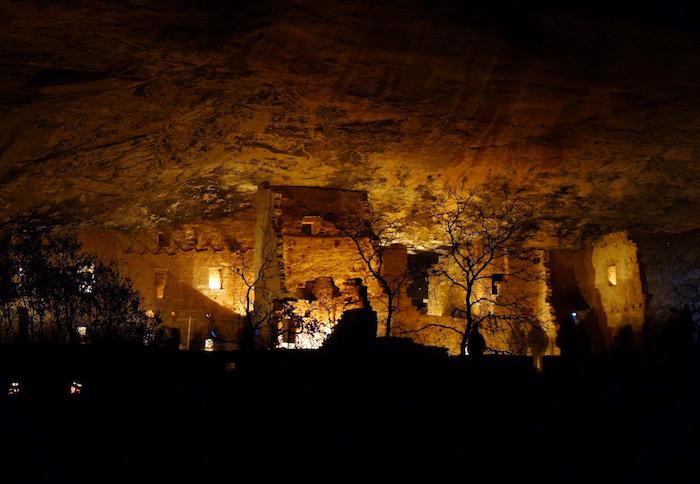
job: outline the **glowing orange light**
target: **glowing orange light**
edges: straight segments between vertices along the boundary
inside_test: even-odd
[[[611,286],[616,286],[617,284],[617,275],[616,266],[617,265],[613,264],[607,267],[607,271],[608,281]]]
[[[209,271],[209,289],[214,290],[218,290],[222,289],[222,278],[221,269],[215,268],[211,268]]]

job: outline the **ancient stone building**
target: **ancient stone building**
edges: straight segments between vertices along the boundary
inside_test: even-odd
[[[295,305],[295,313],[326,335],[345,310],[361,306],[366,300],[379,315],[380,319],[386,314],[383,292],[359,256],[353,239],[343,234],[342,228],[357,223],[368,209],[367,192],[309,187],[272,186],[264,184],[259,187],[257,206],[258,210],[255,237],[255,270],[265,274],[256,288],[256,310],[258,314],[278,311],[277,303],[284,301]],[[406,263],[406,247],[393,247],[386,256],[386,271],[402,271],[400,265]],[[284,346],[303,347],[317,347],[323,339],[295,337],[293,342],[285,338],[281,342]]]
[[[475,298],[483,301],[473,307],[478,317],[491,313],[496,316],[491,324],[486,324],[480,330],[490,351],[512,354],[531,354],[528,344],[528,335],[533,327],[540,328],[546,337],[545,354],[556,355],[559,351],[556,345],[556,325],[550,300],[549,273],[545,262],[548,256],[547,251],[538,251],[539,255],[537,263],[527,268],[527,277],[510,277],[503,275],[509,272],[517,272],[516,268],[502,266],[516,263],[506,261],[502,264],[490,266],[485,278],[474,285]],[[417,341],[426,344],[446,347],[451,354],[459,354],[461,335],[456,331],[463,331],[465,326],[465,291],[442,277],[431,277],[429,281],[427,308],[425,314],[413,314],[403,321],[403,325],[412,328],[411,336]],[[440,265],[454,265],[448,256],[441,256]],[[509,322],[509,314],[514,316]]]
[[[288,348],[319,348],[346,310],[370,306],[381,322],[387,314],[385,294],[359,257],[355,243],[341,229],[362,219],[369,209],[366,191],[307,187],[261,185],[258,189],[255,224],[245,220],[186,225],[175,229],[150,230],[130,233],[100,230],[84,230],[79,234],[85,249],[114,264],[121,273],[131,279],[143,298],[143,310],[161,317],[165,326],[179,329],[182,348],[203,349],[207,339],[214,339],[217,349],[238,348],[244,321],[246,287],[234,269],[262,275],[254,288],[255,313],[274,317],[275,324],[261,329],[260,339],[275,337],[270,345]],[[508,315],[498,301],[519,298],[519,307],[546,336],[546,355],[557,355],[560,351],[558,336],[563,327],[585,328],[593,351],[608,351],[621,330],[629,326],[639,342],[645,323],[659,330],[685,306],[696,312],[700,303],[683,295],[682,290],[697,290],[700,273],[697,231],[683,234],[632,234],[622,231],[585,239],[574,247],[540,249],[528,280],[501,276],[514,268],[494,265],[490,270],[492,278],[476,286],[477,297],[489,296],[496,304],[484,303],[474,309],[481,314]],[[457,331],[464,328],[464,292],[450,283],[422,275],[419,301],[404,288],[397,297],[392,335],[410,337],[418,342],[447,348],[451,354],[459,354],[460,338]],[[528,325],[483,329],[488,347],[497,352],[531,354]],[[409,251],[404,245],[389,246],[385,255],[384,275],[403,274],[409,267]],[[434,252],[425,268],[450,259]]]
[[[360,258],[354,241],[343,233],[342,228],[361,220],[369,210],[366,192],[308,187],[271,186],[264,184],[259,188],[255,246],[256,270],[266,273],[256,288],[256,312],[262,314],[276,312],[283,334],[280,344],[286,347],[318,347],[324,337],[290,336],[290,325],[307,325],[311,332],[327,335],[344,310],[362,305],[365,292],[367,301],[378,314],[380,321],[384,320],[387,312],[385,294]],[[463,330],[463,321],[464,297],[451,285],[433,282],[432,290],[428,290],[427,313],[420,312],[404,289],[398,296],[392,334],[396,336],[409,336],[420,342],[447,347],[451,353],[459,354],[459,339],[454,331],[440,331],[440,327],[450,326]],[[503,299],[514,293],[526,301],[522,306],[548,335],[548,353],[555,354],[555,331],[548,299],[547,272],[543,261],[535,268],[536,276],[525,285],[516,280],[495,282],[478,290],[493,291],[492,285],[501,287]],[[515,353],[527,353],[526,334],[517,334],[510,330],[490,332],[490,348]],[[390,246],[384,256],[384,274],[389,278],[405,273],[408,267],[408,254],[406,246]],[[280,303],[294,305],[295,322],[283,321],[292,317],[288,311],[283,316]],[[483,311],[495,310],[484,306]],[[378,334],[383,335],[382,324]],[[504,271],[494,267],[494,272]]]
[[[213,338],[218,349],[235,348],[239,346],[244,323],[246,286],[235,270],[244,268],[251,282],[258,271],[263,274],[252,292],[256,314],[274,314],[281,322],[292,315],[305,329],[282,327],[281,336],[273,345],[285,347],[319,347],[346,310],[370,305],[381,318],[386,316],[384,294],[359,257],[353,240],[343,235],[338,227],[362,220],[362,215],[367,209],[367,192],[306,187],[270,187],[264,184],[259,190],[256,225],[239,221],[191,224],[172,230],[166,229],[126,232],[99,230],[82,230],[79,235],[84,249],[115,265],[116,269],[131,281],[142,297],[144,311],[162,318],[164,326],[179,330],[182,348],[203,349],[207,339]],[[407,263],[407,247],[393,246],[386,250],[386,274],[405,272]],[[395,304],[403,310],[413,311],[409,297],[403,291]],[[265,325],[258,330],[265,333]]]
[[[148,314],[159,315],[166,327],[178,329],[180,335],[180,348],[203,349],[207,339],[212,339],[216,347],[221,349],[237,347],[244,312],[245,286],[232,269],[252,266],[252,250],[241,247],[239,241],[231,236],[234,230],[237,237],[246,236],[238,224],[191,224],[176,230],[153,230],[131,233],[111,231],[83,230],[79,235],[84,249],[97,255],[106,262],[111,262],[122,275],[130,279],[142,298],[142,307]]]
[[[609,349],[614,338],[622,328],[629,326],[635,334],[640,335],[645,317],[645,298],[642,288],[639,264],[637,258],[637,247],[626,232],[616,232],[585,242],[583,247],[577,250],[552,251],[550,258],[550,267],[552,290],[552,298],[559,324],[584,324],[591,339],[591,346],[594,351]]]
[[[664,25],[627,23],[618,18],[582,19],[568,8],[486,5],[465,11],[461,2],[406,2],[398,15],[395,2],[281,1],[274,9],[251,9],[243,2],[175,2],[150,8],[147,2],[111,2],[107,11],[97,2],[4,2],[2,55],[0,221],[4,223],[39,214],[68,227],[118,228],[125,232],[84,235],[86,247],[117,261],[134,280],[147,306],[179,325],[221,311],[217,324],[237,313],[231,283],[223,273],[223,289],[208,288],[209,271],[224,263],[228,248],[191,249],[187,244],[159,247],[157,227],[245,220],[251,224],[221,231],[227,236],[244,237],[275,246],[276,259],[259,291],[261,301],[305,293],[343,294],[346,281],[362,280],[374,309],[381,313],[381,299],[360,265],[351,260],[350,243],[327,232],[326,207],[359,207],[366,191],[378,208],[395,207],[410,213],[441,192],[444,182],[467,183],[468,187],[503,186],[528,196],[547,240],[542,275],[550,279],[551,301],[558,323],[596,322],[598,346],[608,347],[619,328],[647,323],[662,327],[685,306],[698,304],[681,290],[697,284],[700,267],[699,140],[700,62],[695,37],[666,31]],[[461,298],[446,291],[432,297],[417,318],[450,318]],[[435,251],[429,226],[418,227],[411,249]],[[273,228],[277,209],[302,211],[287,217],[289,224]],[[546,313],[548,291],[539,286],[535,306]],[[292,198],[316,200],[310,213],[291,203]],[[409,304],[396,316],[401,324],[411,322]],[[279,187],[309,184],[346,190]],[[261,179],[279,188],[257,192]],[[153,294],[166,280],[163,300]],[[486,22],[460,21],[473,15]],[[515,287],[506,279],[503,290]]]

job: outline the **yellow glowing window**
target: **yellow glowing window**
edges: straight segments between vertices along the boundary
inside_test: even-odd
[[[221,269],[217,268],[209,268],[209,289],[214,290],[218,290],[222,289],[222,274]]]
[[[610,286],[616,286],[617,284],[617,275],[616,266],[617,265],[613,264],[607,267],[607,271],[608,281]]]
[[[166,282],[166,276],[164,272],[156,272],[155,277],[155,290],[157,299],[163,299],[165,294]]]

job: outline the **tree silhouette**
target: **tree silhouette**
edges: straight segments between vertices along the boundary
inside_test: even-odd
[[[57,342],[130,343],[142,344],[153,342],[160,322],[159,317],[147,317],[140,307],[141,299],[137,291],[109,265],[104,264],[96,256],[80,251],[80,244],[73,235],[56,233],[48,229],[22,228],[18,226],[5,226],[0,233],[2,248],[0,259],[0,341],[20,340]]]
[[[407,231],[408,222],[404,219],[384,213],[379,213],[368,207],[364,212],[347,216],[340,220],[326,216],[325,219],[336,227],[341,234],[349,238],[352,242],[360,259],[371,277],[376,281],[382,290],[382,294],[386,308],[386,318],[384,322],[384,336],[391,336],[394,315],[399,311],[398,302],[401,291],[411,283],[411,273],[409,267],[398,267],[389,263],[393,249],[401,245],[401,237]]]
[[[269,276],[268,271],[273,263],[275,254],[268,243],[263,249],[261,256],[261,262],[256,271],[252,266],[251,259],[245,252],[239,251],[232,254],[228,267],[232,274],[243,284],[245,291],[240,303],[244,313],[244,326],[241,338],[241,349],[248,350],[255,348],[256,338],[263,330],[270,338],[262,344],[267,348],[273,347],[276,341],[277,329],[276,323],[273,319],[273,312],[271,307],[265,307],[259,304],[256,311],[254,303],[256,295],[260,298],[263,285]]]
[[[459,289],[463,295],[464,306],[454,314],[463,324],[448,325],[436,323],[428,324],[418,329],[419,332],[430,327],[438,327],[456,332],[459,337],[459,354],[478,353],[485,349],[495,352],[524,353],[528,348],[528,334],[531,327],[539,324],[537,316],[529,306],[533,296],[523,289],[527,286],[523,283],[520,290],[512,290],[504,294],[498,287],[504,281],[521,282],[533,281],[539,278],[533,268],[540,262],[538,250],[527,245],[533,233],[532,211],[524,202],[506,192],[492,193],[463,192],[447,185],[444,190],[428,208],[430,217],[443,237],[445,254],[430,275],[439,280],[446,281],[453,287]],[[485,348],[482,331],[497,335],[508,332],[511,337],[508,349]]]

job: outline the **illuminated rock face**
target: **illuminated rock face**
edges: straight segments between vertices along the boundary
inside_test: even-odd
[[[526,11],[524,16],[505,8],[486,20],[458,10],[448,2],[426,9],[417,2],[398,3],[305,1],[251,2],[144,2],[7,2],[2,5],[0,109],[0,221],[34,210],[62,221],[132,229],[243,216],[252,219],[256,184],[318,185],[369,190],[370,198],[383,208],[409,211],[438,190],[443,181],[490,182],[523,190],[537,206],[546,229],[560,236],[625,229],[632,225],[674,231],[700,227],[697,186],[700,92],[694,42],[680,34],[665,34],[652,28],[589,19],[585,22],[565,13]]]
[[[590,249],[586,248],[586,254],[590,250],[590,264],[579,267],[592,284],[584,284],[584,297],[588,297],[592,301],[599,301],[601,311],[600,316],[604,316],[605,325],[614,333],[628,325],[639,333],[644,322],[645,306],[645,298],[642,290],[636,244],[628,238],[628,234],[619,232],[607,235],[593,242]]]
[[[638,256],[638,246],[631,240],[626,232],[617,232],[587,241],[582,249],[575,251],[556,251],[551,257],[551,283],[553,287],[553,303],[557,310],[557,318],[560,323],[574,320],[577,325],[582,324],[588,336],[592,351],[600,351],[609,349],[615,337],[623,327],[629,326],[638,337],[645,321],[646,297],[643,291]]]

